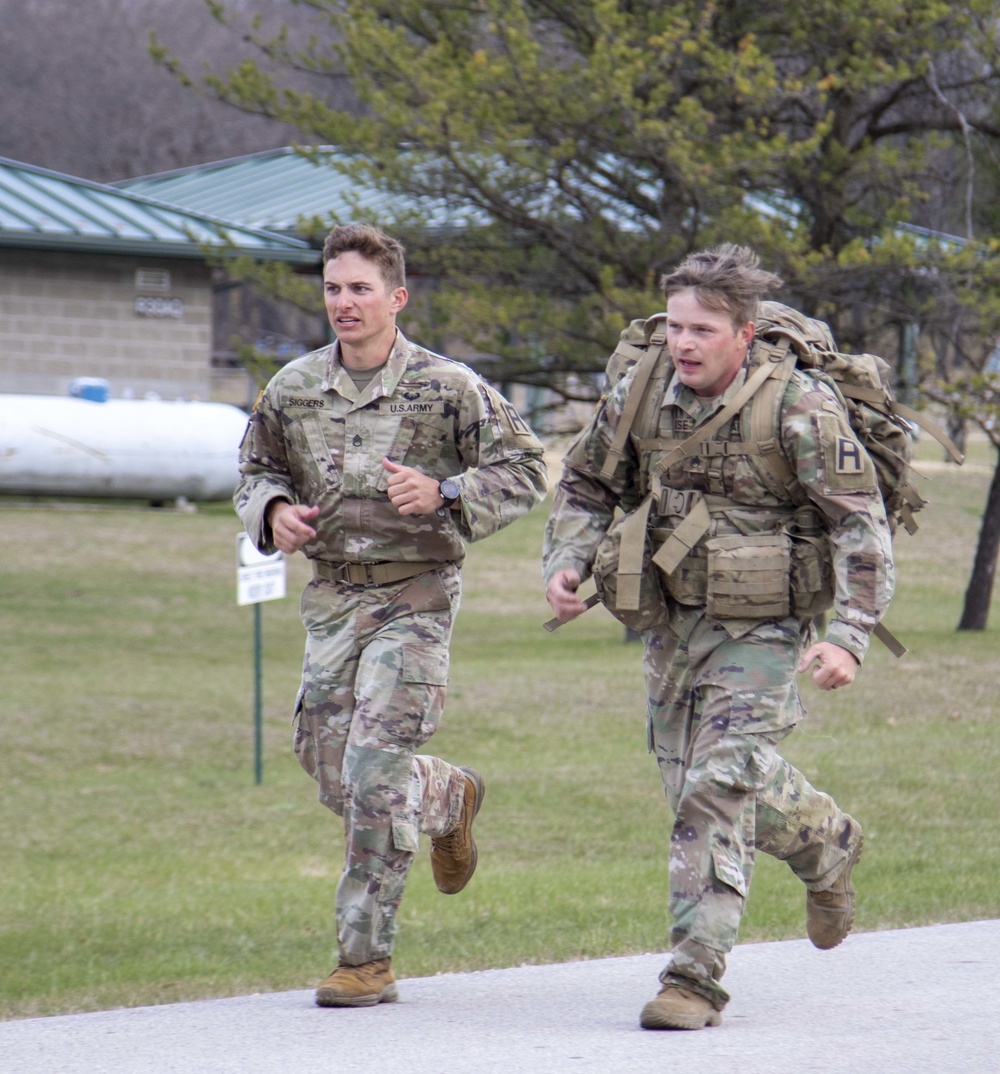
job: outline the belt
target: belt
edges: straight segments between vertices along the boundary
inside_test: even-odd
[[[383,585],[407,579],[448,564],[441,562],[417,561],[410,562],[348,563],[337,566],[322,561],[312,560],[313,576],[328,581],[343,581],[355,585]]]

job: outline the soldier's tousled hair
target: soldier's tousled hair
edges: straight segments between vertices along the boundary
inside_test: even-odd
[[[405,250],[402,244],[374,226],[363,224],[353,224],[334,227],[327,236],[323,248],[323,265],[343,253],[354,251],[375,264],[390,291],[405,286]]]
[[[761,268],[759,255],[748,247],[727,243],[688,256],[674,271],[661,277],[661,287],[665,298],[688,288],[693,289],[699,302],[708,309],[727,314],[736,330],[749,321],[756,321],[759,302],[766,292],[779,288],[783,282],[780,277]]]

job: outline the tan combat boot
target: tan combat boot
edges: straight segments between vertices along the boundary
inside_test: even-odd
[[[455,828],[445,835],[432,840],[431,859],[432,872],[438,889],[445,894],[458,893],[466,886],[475,871],[477,863],[477,846],[471,834],[473,822],[481,806],[485,792],[484,782],[480,774],[471,768],[461,767],[465,780],[463,808]]]
[[[361,1007],[397,1001],[398,992],[391,968],[391,957],[356,966],[338,966],[316,990],[316,1005],[323,1007]]]
[[[656,998],[645,1004],[641,1014],[640,1023],[643,1029],[675,1029],[692,1030],[721,1025],[721,1012],[716,1009],[710,1001],[698,994],[674,985],[665,985]]]
[[[855,891],[851,883],[851,874],[861,855],[863,844],[863,836],[859,825],[851,818],[847,818],[856,832],[856,840],[841,874],[830,889],[818,892],[808,891],[806,907],[807,934],[814,946],[823,950],[831,949],[839,945],[851,931],[855,915]]]

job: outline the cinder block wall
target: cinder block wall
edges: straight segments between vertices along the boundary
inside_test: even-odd
[[[0,249],[0,393],[67,394],[71,381],[78,376],[102,377],[110,381],[112,398],[141,397],[152,391],[164,399],[209,399],[212,340],[211,278],[209,268],[201,261],[151,257],[143,258],[77,253]]]

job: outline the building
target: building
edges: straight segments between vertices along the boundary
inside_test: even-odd
[[[332,225],[370,220],[391,229],[393,218],[408,217],[418,208],[433,228],[447,229],[471,226],[485,219],[474,209],[459,210],[435,199],[415,199],[362,184],[335,165],[343,159],[336,147],[324,146],[305,149],[286,147],[116,182],[117,188],[277,233],[318,243]],[[216,294],[216,318],[220,343],[214,359],[219,372],[229,363],[235,379],[241,362],[225,341],[241,338],[278,361],[290,359],[328,341],[328,327],[317,286],[317,309],[314,316],[276,306],[272,300],[249,286],[233,286]],[[493,359],[470,348],[463,339],[435,336],[432,325],[421,330],[418,341],[471,365],[489,379]],[[539,428],[545,420],[544,391],[518,384],[498,384],[526,416],[536,415]],[[411,266],[407,274],[412,310],[434,286],[434,281],[420,276]],[[407,331],[405,316],[400,326]]]
[[[144,195],[0,158],[0,393],[65,394],[78,378],[106,379],[113,397],[216,398],[212,354],[217,350],[215,309],[217,292],[226,285],[224,259],[242,255],[265,261],[279,261],[315,273],[320,254],[302,239],[214,216],[207,212],[171,204]]]

